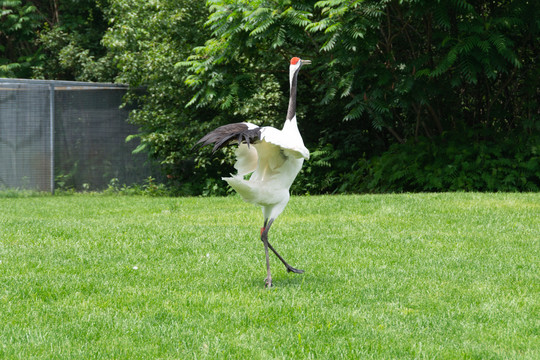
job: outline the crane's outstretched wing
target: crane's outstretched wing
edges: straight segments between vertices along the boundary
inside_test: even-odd
[[[246,122],[241,123],[235,123],[222,126],[212,131],[203,137],[195,144],[194,148],[201,147],[214,143],[212,151],[214,153],[219,149],[235,141],[239,144],[247,144],[249,150],[250,144],[260,140],[264,140],[292,153],[297,158],[302,157],[309,160],[309,151],[305,147],[299,133],[290,133],[270,127],[262,127]]]
[[[304,145],[302,138],[298,132],[288,132],[283,130],[279,130],[272,127],[262,127],[261,132],[260,139],[277,146],[282,151],[296,158],[303,158],[308,160],[310,156],[308,149]]]
[[[261,134],[261,128],[253,124],[244,122],[242,123],[235,123],[222,126],[207,134],[196,143],[195,147],[202,147],[210,144],[215,143],[212,152],[214,153],[219,149],[227,145],[231,142],[236,141],[240,144],[245,143],[249,146],[252,143],[260,138]]]

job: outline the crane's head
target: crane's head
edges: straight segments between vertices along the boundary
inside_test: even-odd
[[[305,60],[301,59],[298,57],[293,57],[290,61],[290,80],[291,84],[294,77],[295,77],[302,66],[307,64],[311,64],[311,60]]]
[[[303,60],[298,57],[293,57],[290,61],[290,68],[295,70],[299,69],[302,65],[311,64],[311,61],[309,60]]]

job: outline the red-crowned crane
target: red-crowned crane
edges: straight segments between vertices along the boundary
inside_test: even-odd
[[[206,135],[198,141],[196,145],[203,146],[214,143],[213,152],[232,142],[239,144],[235,152],[237,160],[234,166],[238,174],[222,178],[248,202],[261,206],[264,218],[264,224],[261,230],[261,239],[264,245],[266,260],[267,275],[265,282],[267,287],[272,287],[272,281],[268,249],[272,250],[289,272],[300,273],[305,271],[290,266],[268,241],[268,233],[272,224],[284,209],[290,198],[289,189],[300,170],[305,159],[309,159],[309,150],[305,147],[297,125],[296,112],[297,78],[302,66],[311,62],[294,56],[290,62],[289,74],[290,88],[290,96],[286,119],[282,131],[272,127],[261,127],[247,122],[230,124],[219,127]],[[248,181],[243,177],[252,174]]]

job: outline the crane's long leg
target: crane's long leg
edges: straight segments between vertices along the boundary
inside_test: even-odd
[[[268,241],[268,232],[274,220],[275,219],[270,219],[268,222],[268,219],[265,219],[264,226],[261,230],[261,239],[265,245],[265,249],[267,252],[267,247],[270,248],[279,259],[285,266],[286,267],[288,272],[292,272],[300,274],[305,272],[303,271],[305,270],[297,269],[288,264],[284,259],[272,246]],[[263,237],[263,233],[264,235],[264,240]]]
[[[267,278],[265,279],[266,287],[271,287],[272,285],[272,281],[270,267],[269,256],[268,247],[269,249],[268,238],[268,231],[265,229],[261,231],[261,239],[264,245],[265,251],[266,260],[267,274]]]

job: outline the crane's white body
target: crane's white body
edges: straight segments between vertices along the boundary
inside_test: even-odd
[[[234,166],[238,173],[232,176],[222,178],[235,190],[242,196],[245,201],[262,206],[264,219],[275,219],[283,211],[289,200],[289,189],[301,168],[305,158],[309,160],[309,150],[305,147],[299,132],[295,115],[292,120],[287,120],[281,131],[272,127],[261,127],[260,132],[260,140],[251,145],[240,144],[235,152],[237,160]],[[245,123],[250,129],[257,128],[255,124]],[[250,178],[246,181],[245,176],[251,174]]]

